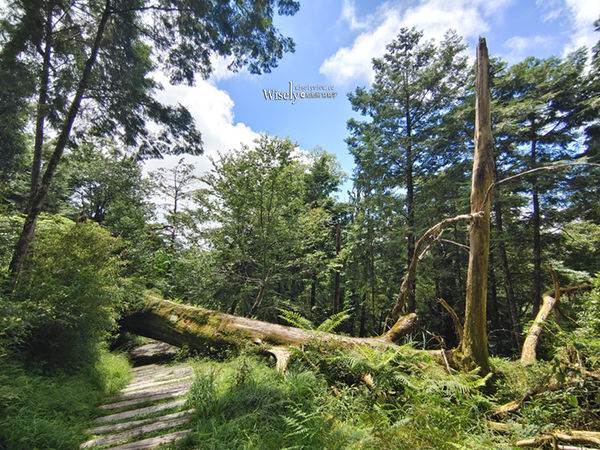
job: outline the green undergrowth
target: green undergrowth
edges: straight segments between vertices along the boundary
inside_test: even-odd
[[[34,373],[31,368],[25,368],[22,363],[4,361],[0,366],[0,449],[77,449],[86,436],[86,430],[97,413],[97,407],[106,396],[116,394],[129,380],[130,367],[126,357],[120,354],[115,354],[102,350],[96,362],[74,374],[56,373],[51,376]]]
[[[556,363],[546,362],[524,369],[518,362],[493,358],[494,374],[482,378],[476,373],[448,373],[446,368],[424,355],[405,348],[398,351],[378,351],[366,348],[354,353],[348,351],[306,347],[297,351],[286,375],[282,376],[261,357],[245,353],[225,361],[200,360],[195,382],[189,393],[188,407],[195,407],[191,436],[172,448],[235,449],[355,449],[476,449],[495,448],[559,428],[591,429],[598,424],[600,398],[597,385],[583,378],[573,384],[573,374],[568,374],[564,384],[552,392],[542,389],[558,376]],[[537,388],[540,392],[526,400],[516,412],[501,416],[492,415],[496,407],[519,398]],[[490,422],[503,423],[503,431],[497,431]],[[370,374],[370,388],[362,377]]]

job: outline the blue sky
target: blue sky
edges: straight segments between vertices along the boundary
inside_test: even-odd
[[[272,73],[255,76],[244,71],[234,74],[226,70],[227,61],[215,60],[215,71],[211,79],[198,81],[194,87],[168,85],[160,97],[163,101],[185,104],[194,116],[205,141],[205,155],[197,158],[187,157],[188,161],[197,164],[199,174],[210,167],[208,157],[240,147],[241,142],[250,144],[259,132],[288,137],[307,150],[319,146],[336,155],[344,171],[351,176],[353,161],[344,141],[347,136],[346,121],[354,115],[346,95],[358,86],[369,86],[372,78],[371,59],[381,55],[402,26],[415,27],[424,31],[425,39],[440,39],[449,28],[455,29],[468,43],[468,56],[474,58],[474,44],[479,36],[486,37],[490,54],[514,63],[527,56],[546,57],[553,55],[562,56],[583,45],[592,46],[600,37],[593,29],[593,21],[600,17],[600,0],[435,0],[300,0],[301,10],[293,17],[276,17],[275,23],[284,35],[292,36],[296,44],[296,51],[285,55]],[[294,86],[315,85],[332,87],[336,97],[300,99],[294,103],[284,100],[266,100],[263,90],[288,91],[290,81]],[[167,160],[152,164],[173,165],[175,160]]]

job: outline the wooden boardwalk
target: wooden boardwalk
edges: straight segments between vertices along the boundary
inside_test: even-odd
[[[188,364],[170,365],[149,364],[132,369],[132,380],[119,394],[108,399],[100,408],[105,415],[101,415],[94,420],[95,426],[88,431],[93,438],[83,443],[80,448],[124,450],[129,449],[149,449],[181,439],[191,432],[189,422],[193,410],[185,408],[185,396],[192,383],[194,374],[192,367]]]

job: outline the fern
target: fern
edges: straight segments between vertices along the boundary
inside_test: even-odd
[[[282,313],[279,317],[294,326],[303,330],[329,333],[336,329],[342,322],[350,317],[349,313],[351,309],[346,310],[335,314],[331,316],[320,324],[316,329],[311,321],[297,312],[288,310],[281,308],[277,309]]]
[[[448,379],[446,380],[432,380],[426,388],[426,391],[430,393],[449,394],[456,394],[467,395],[470,391],[470,386],[466,384],[461,380],[455,379]]]
[[[305,330],[313,330],[314,326],[311,321],[295,311],[291,311],[280,308],[277,309],[282,313],[279,317],[296,327]]]
[[[391,379],[395,384],[403,386],[408,389],[415,390],[415,388],[413,384],[409,378],[400,373],[395,373],[391,375]]]
[[[331,316],[324,321],[317,327],[316,331],[328,333],[334,330],[344,321],[350,318],[351,309],[348,309],[335,314]]]

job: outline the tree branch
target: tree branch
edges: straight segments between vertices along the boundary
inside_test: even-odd
[[[428,229],[416,243],[414,254],[403,281],[401,287],[391,314],[394,321],[398,319],[400,313],[404,306],[416,279],[416,271],[421,251],[426,242],[431,240],[433,236],[437,234],[449,225],[462,221],[472,220],[476,216],[484,213],[476,213],[474,214],[464,214],[451,218],[445,219]]]
[[[543,171],[551,171],[560,169],[571,166],[580,165],[584,165],[596,167],[600,167],[600,164],[585,162],[580,160],[567,163],[554,164],[552,165],[534,168],[503,179],[496,181],[489,186],[486,192],[484,204],[486,200],[487,201],[489,194],[494,187],[514,180],[531,174]]]

